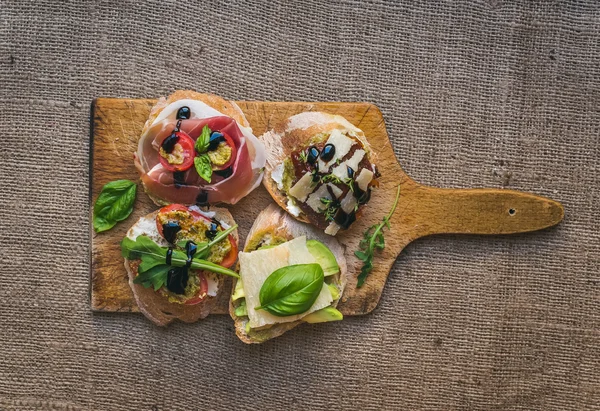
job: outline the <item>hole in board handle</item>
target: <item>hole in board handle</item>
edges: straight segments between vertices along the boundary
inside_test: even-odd
[[[509,215],[511,216],[515,215],[516,211],[514,208],[510,208],[508,211]]]

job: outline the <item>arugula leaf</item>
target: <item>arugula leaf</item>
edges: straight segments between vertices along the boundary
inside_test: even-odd
[[[211,130],[210,129],[207,125],[205,125],[202,130],[200,135],[197,139],[195,143],[195,149],[198,154],[202,154],[207,152],[209,147],[210,141]]]
[[[93,214],[93,226],[95,231],[99,233],[110,229],[115,226],[117,222],[124,220],[132,213],[137,191],[137,186],[135,182],[128,180],[116,180],[108,183],[104,185],[94,205]]]
[[[366,230],[359,244],[360,250],[355,251],[355,256],[364,263],[358,276],[357,288],[361,287],[364,283],[368,275],[373,270],[373,261],[375,249],[380,251],[385,249],[384,228],[392,228],[389,221],[395,211],[399,200],[400,190],[400,185],[398,185],[395,201],[389,214],[384,217],[381,223],[372,226]]]
[[[146,288],[153,287],[155,291],[156,291],[166,284],[168,272],[171,266],[164,264],[154,266],[154,267],[142,273],[138,271],[138,276],[132,281],[136,284],[142,284]]]
[[[262,285],[259,295],[261,305],[255,309],[263,309],[276,316],[287,316],[300,314],[308,310],[314,303],[320,294],[324,281],[324,273],[322,267],[318,264],[300,264],[283,267],[273,272]]]
[[[172,250],[171,261],[171,265],[166,265],[166,256],[169,248],[160,246],[151,239],[144,235],[140,235],[135,240],[125,237],[121,242],[121,252],[123,257],[132,260],[141,260],[138,270],[138,276],[134,279],[134,283],[141,284],[147,288],[151,286],[156,290],[166,284],[168,272],[171,267],[184,267],[187,262],[187,256],[185,252],[175,249]],[[200,243],[205,245],[203,249],[199,247],[191,263],[190,269],[203,270],[239,278],[238,274],[231,270],[203,259],[198,255],[200,251],[206,251],[213,245],[220,241],[231,232],[237,228],[237,224],[226,230],[222,231],[209,243]],[[204,252],[204,257],[208,254]]]
[[[209,183],[211,182],[212,172],[212,168],[209,156],[206,154],[201,155],[194,158],[194,162],[195,168],[200,177]]]

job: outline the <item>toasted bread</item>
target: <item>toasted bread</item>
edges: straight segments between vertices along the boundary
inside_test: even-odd
[[[139,309],[145,316],[159,326],[164,326],[177,319],[187,323],[195,322],[206,317],[216,304],[225,279],[222,275],[210,273],[211,278],[216,282],[216,292],[214,296],[208,296],[200,303],[193,305],[187,305],[168,301],[167,297],[156,292],[151,288],[146,288],[140,284],[134,284],[133,280],[135,279],[140,260],[131,260],[125,259],[125,266],[129,279],[129,284],[132,290]],[[128,231],[127,236],[131,238],[140,235],[147,235],[156,241],[161,241],[155,224],[156,217],[159,210],[140,218]],[[210,211],[215,213],[214,218],[231,226],[235,224],[233,217],[227,209],[211,207]],[[232,233],[237,243],[239,233],[235,229]]]
[[[179,100],[188,99],[198,100],[219,111],[225,115],[231,117],[240,125],[244,127],[249,127],[249,124],[244,114],[237,104],[234,102],[226,100],[219,96],[211,94],[204,94],[189,90],[178,90],[167,97],[161,97],[152,108],[148,119],[146,122],[142,131],[142,135],[149,129],[152,123],[158,116],[163,109],[170,104]]]
[[[252,247],[266,235],[281,237],[288,240],[302,236],[320,241],[327,246],[334,255],[340,268],[340,273],[335,275],[334,281],[340,291],[339,296],[331,305],[335,307],[342,295],[347,281],[347,266],[344,254],[344,247],[333,237],[329,236],[312,226],[298,222],[275,204],[271,204],[258,215],[247,237],[244,252],[254,251]],[[230,299],[230,314],[235,323],[236,334],[244,343],[260,343],[279,336],[302,323],[302,320],[274,325],[268,328],[260,330],[253,330],[249,333],[246,332],[246,325],[249,317],[239,317],[235,315],[235,307],[240,304]],[[236,280],[234,279],[232,291],[235,290]]]
[[[374,154],[363,132],[341,116],[318,112],[305,112],[293,116],[258,138],[265,144],[267,155],[265,167],[265,175],[263,179],[263,184],[276,203],[285,210],[288,211],[288,196],[280,190],[272,176],[273,170],[300,147],[307,146],[312,138],[317,134],[330,132],[335,129],[352,132],[360,142],[367,153],[371,162],[375,162]],[[300,213],[298,216],[291,214],[299,222],[311,223],[304,213]]]

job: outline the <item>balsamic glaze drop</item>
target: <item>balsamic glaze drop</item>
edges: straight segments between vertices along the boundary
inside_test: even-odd
[[[180,108],[177,113],[177,119],[189,119],[191,114],[189,107],[185,106],[184,106]]]
[[[173,132],[170,136],[164,139],[161,145],[161,148],[167,153],[171,153],[179,139],[179,136],[174,133]]]
[[[204,206],[208,205],[208,192],[204,190],[200,191],[200,192],[196,198],[196,204],[199,206]]]
[[[181,230],[181,228],[178,222],[170,221],[162,225],[163,232],[163,236],[168,242],[172,244],[174,243],[176,238],[176,234]]]
[[[233,174],[233,170],[232,167],[228,167],[228,168],[221,170],[213,170],[213,174],[215,174],[224,178],[228,178],[229,177]]]
[[[321,152],[320,156],[323,161],[326,162],[330,161],[334,156],[335,154],[335,146],[332,144],[326,144],[322,151]]]
[[[176,294],[184,294],[189,278],[188,267],[173,267],[168,271],[167,276],[167,282],[166,286],[168,290]]]
[[[192,263],[192,260],[197,250],[197,246],[193,241],[189,240],[186,244],[186,253],[187,257],[186,264],[186,268],[190,267]]]
[[[354,195],[357,200],[360,204],[365,204],[370,200],[371,192],[371,191],[368,187],[366,191],[361,189],[356,182],[352,182],[353,186]]]
[[[213,223],[211,223],[210,229],[205,231],[205,233],[206,237],[210,240],[213,240],[216,236],[218,233],[217,228],[217,224]]]
[[[176,124],[175,129],[174,128],[173,132],[177,132],[180,131],[181,124],[181,120],[178,120]]]
[[[353,211],[349,213],[344,212],[340,206],[334,216],[334,221],[343,228],[346,229],[356,220],[356,216],[354,211]]]
[[[213,131],[210,136],[209,145],[207,150],[212,151],[216,150],[221,142],[225,142],[226,140],[222,133],[218,131]]]
[[[316,147],[312,146],[308,149],[307,162],[310,164],[315,164],[317,160],[320,153],[318,149]]]
[[[186,185],[185,182],[185,172],[181,171],[175,171],[174,173],[173,171],[174,182],[175,188],[179,188]]]
[[[166,261],[165,261],[167,265],[171,265],[171,264],[173,249],[172,247],[169,247],[166,254]]]

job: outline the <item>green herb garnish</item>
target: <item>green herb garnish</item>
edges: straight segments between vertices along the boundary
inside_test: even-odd
[[[123,257],[133,260],[137,259],[141,260],[138,270],[138,276],[134,279],[134,283],[141,284],[147,288],[152,287],[157,290],[166,284],[168,272],[172,267],[182,267],[186,266],[187,260],[187,256],[185,252],[177,249],[172,249],[171,262],[170,266],[166,264],[166,256],[169,248],[160,246],[151,239],[144,235],[140,235],[135,240],[125,237],[121,243],[121,250]],[[217,237],[209,243],[202,243],[203,247],[198,247],[198,251],[192,259],[190,269],[203,270],[239,278],[238,274],[231,270],[201,258],[197,255],[206,255],[204,252],[212,245],[216,244]],[[233,231],[237,226],[234,226],[227,230],[220,232],[220,234]],[[220,241],[229,233],[222,235]]]
[[[307,159],[308,155],[306,150],[301,150],[303,151],[300,151],[299,155],[298,155],[300,159],[303,163],[307,163]]]
[[[195,168],[200,177],[209,183],[211,182],[212,174],[213,172],[211,162],[209,156],[206,154],[202,154],[194,158],[194,162]]]
[[[389,214],[384,217],[381,223],[372,226],[364,232],[364,236],[359,245],[360,249],[353,254],[364,263],[358,276],[357,287],[361,287],[364,283],[366,278],[373,268],[373,261],[374,253],[376,249],[380,251],[384,249],[385,245],[384,234],[384,227],[390,228],[390,220],[397,206],[400,193],[400,184],[397,190],[397,194],[392,208]]]
[[[124,220],[132,213],[136,196],[137,186],[135,182],[128,180],[117,180],[104,185],[96,201],[93,211],[93,227],[96,232],[101,232],[106,231],[115,226],[117,222]]]
[[[202,130],[200,135],[197,139],[195,143],[195,149],[198,154],[202,154],[207,152],[210,144],[210,139],[211,131],[209,127],[205,125]]]
[[[318,264],[315,263],[311,264],[300,264],[283,267],[273,272],[262,285],[259,296],[261,306],[255,308],[256,310],[263,309],[276,316],[287,316],[300,314],[309,310],[320,294],[324,281],[324,273],[322,267]]]
[[[321,177],[321,181],[322,183],[326,183],[330,182],[338,184],[342,184],[342,182],[340,178],[333,174],[328,174]]]

